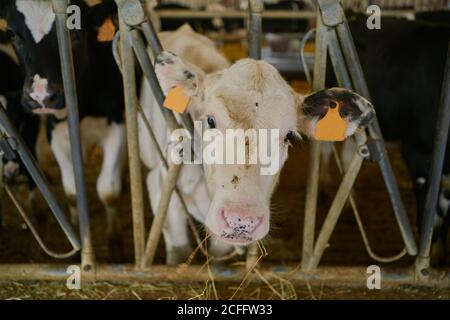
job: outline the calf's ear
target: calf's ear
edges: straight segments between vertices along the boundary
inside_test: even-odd
[[[175,54],[167,51],[164,51],[155,58],[155,71],[164,94],[167,95],[170,89],[181,86],[186,94],[191,97],[195,96],[198,92],[205,75],[203,71],[196,67],[184,61]]]
[[[365,128],[375,116],[375,111],[373,105],[365,98],[350,90],[339,88],[331,88],[318,91],[306,96],[299,96],[299,122],[298,120],[299,131],[312,139],[316,139],[317,128],[317,124],[326,116],[330,109],[338,108],[337,110],[341,119],[345,122],[345,132],[343,132],[343,137],[346,138],[354,134],[357,129]]]

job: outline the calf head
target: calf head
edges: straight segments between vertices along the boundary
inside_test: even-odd
[[[156,71],[163,90],[167,93],[172,87],[181,85],[190,97],[189,111],[194,120],[202,121],[207,129],[203,136],[209,131],[226,136],[230,129],[242,129],[246,134],[250,128],[259,131],[264,128],[266,133],[273,131],[277,134],[268,134],[265,140],[260,135],[245,134],[245,161],[241,164],[205,164],[205,173],[211,200],[205,223],[207,228],[227,242],[239,245],[245,245],[262,238],[268,233],[270,224],[270,200],[278,179],[280,170],[287,159],[290,141],[299,131],[309,137],[313,138],[317,121],[324,116],[333,104],[339,103],[341,116],[347,123],[346,136],[350,136],[358,129],[368,124],[375,114],[372,106],[367,100],[353,92],[339,88],[323,90],[307,96],[297,95],[282,78],[276,69],[266,62],[249,59],[241,60],[224,70],[207,75],[195,67],[184,62],[173,53],[163,52],[156,60]],[[250,155],[260,149],[275,151],[277,167],[264,171],[265,164],[260,161],[250,163]]]
[[[29,110],[36,113],[48,113],[60,116],[64,116],[65,102],[55,21],[56,17],[53,11],[51,1],[31,0],[2,0],[0,7],[0,17],[5,18],[7,22],[7,32],[12,42],[17,55],[25,71],[25,79],[23,88],[22,103]],[[72,0],[70,5],[76,5],[80,10],[81,29],[72,29],[70,33],[77,85],[80,88],[85,80],[86,75],[89,70],[90,42],[92,30],[95,32],[99,18],[96,13],[105,15],[103,22],[108,14],[113,14],[102,9],[105,5],[101,4],[90,8],[81,0]]]

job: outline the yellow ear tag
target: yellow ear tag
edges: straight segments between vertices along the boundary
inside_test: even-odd
[[[184,87],[180,85],[178,85],[169,90],[169,91],[167,95],[163,104],[164,106],[165,107],[176,112],[180,113],[184,113],[188,106],[190,101],[190,96],[188,96]]]
[[[345,135],[347,124],[342,118],[339,113],[340,104],[335,101],[336,105],[335,109],[330,107],[326,115],[320,120],[318,122],[316,126],[316,131],[315,136],[316,140],[327,141],[341,141],[345,140]]]
[[[97,40],[100,42],[108,42],[113,41],[115,34],[116,28],[111,17],[108,17],[100,27],[98,30]]]

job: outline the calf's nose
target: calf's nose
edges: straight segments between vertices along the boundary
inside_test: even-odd
[[[221,237],[226,240],[233,242],[246,244],[247,243],[261,238],[258,231],[263,222],[263,217],[243,210],[237,209],[225,210],[227,209],[222,209],[220,213],[222,222]]]

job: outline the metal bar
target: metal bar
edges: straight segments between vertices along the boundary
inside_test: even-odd
[[[308,173],[307,180],[305,210],[302,249],[302,258],[301,265],[303,271],[306,270],[312,257],[314,245],[315,233],[316,217],[319,182],[320,158],[320,141],[311,141],[309,151]],[[327,48],[326,27],[324,26],[320,17],[320,12],[317,10],[315,45],[315,56],[314,65],[313,90],[319,90],[325,88],[326,61],[327,57]]]
[[[141,24],[141,28],[154,56],[158,56],[163,50],[163,48],[156,31],[150,19],[147,18],[147,20]],[[179,114],[182,126],[190,132],[191,136],[195,136],[196,139],[199,138],[196,133],[192,119],[188,113]],[[143,52],[142,48],[143,41],[138,33],[133,33],[133,47],[141,53]],[[146,64],[149,63],[143,60],[149,60],[148,57],[142,57],[140,61]]]
[[[147,53],[146,47],[143,42],[138,30],[130,30],[129,35],[130,40],[138,61],[144,74],[152,89],[153,94],[158,104],[161,108],[162,113],[170,130],[175,130],[181,128],[177,121],[172,111],[168,109],[163,107],[163,105],[165,98],[164,94],[160,85],[154,69],[149,57]]]
[[[261,16],[264,8],[263,1],[261,0],[248,0],[249,8],[249,21],[248,28],[249,54],[250,58],[257,60],[261,60],[261,50],[262,28],[262,20]],[[258,244],[254,242],[248,246],[246,258],[246,266],[248,270],[255,267],[257,263],[258,257]]]
[[[386,150],[377,118],[369,126],[369,131],[373,139],[377,139],[379,144],[380,156],[379,165],[388,191],[397,222],[407,249],[409,255],[417,255],[417,247],[409,220],[403,203],[401,199],[400,192]],[[367,98],[370,99],[369,91],[362,70],[351,35],[348,25],[344,19],[344,23],[337,25],[337,33],[341,42],[343,55],[346,60],[349,71],[356,91],[360,93]]]
[[[3,198],[5,193],[4,184],[4,178],[3,174],[4,166],[1,151],[0,149],[0,233],[1,235],[3,224],[3,217],[4,213],[3,208]],[[3,107],[0,101],[0,108],[4,108]]]
[[[209,280],[210,275],[200,266],[193,265],[180,267],[176,266],[156,265],[149,270],[136,270],[133,264],[125,264],[105,265],[97,265],[96,281],[113,281],[118,283],[131,282],[148,283],[169,282],[180,283],[205,282]],[[367,267],[322,267],[320,273],[312,274],[306,274],[298,271],[298,265],[275,265],[270,267],[263,267],[259,269],[264,279],[271,279],[274,275],[290,281],[307,281],[311,284],[320,285],[326,283],[331,286],[335,285],[358,286],[365,287],[367,282]],[[0,264],[0,281],[22,281],[33,280],[56,281],[66,281],[68,276],[67,271],[68,264]],[[393,268],[383,267],[381,278],[383,286],[403,284],[409,284],[440,287],[444,288],[450,285],[449,269],[430,269],[430,279],[426,281],[416,281],[409,268]],[[216,282],[233,282],[240,283],[247,272],[242,268],[213,268],[211,268]],[[259,277],[253,277],[252,282],[258,283],[262,281]]]
[[[248,15],[246,12],[237,10],[213,11],[176,10],[168,10],[164,9],[162,10],[157,10],[158,16],[162,19],[181,19],[185,18],[202,19],[211,19],[215,18],[230,19],[245,19]],[[301,10],[297,11],[277,10],[265,10],[262,15],[262,19],[311,19],[317,16],[314,11]],[[414,10],[389,10],[383,9],[380,14],[384,17],[398,17],[409,18],[414,17]]]
[[[56,26],[59,48],[66,105],[68,113],[68,119],[70,140],[74,170],[78,213],[82,246],[82,263],[84,272],[92,272],[95,262],[91,239],[89,215],[86,190],[86,186],[83,163],[83,159],[80,135],[80,131],[78,107],[78,101],[75,82],[75,76],[73,64],[72,50],[69,33],[66,28],[68,0],[52,0],[53,8],[56,15]]]
[[[135,262],[138,269],[141,265],[145,248],[145,232],[144,209],[144,199],[142,181],[142,173],[139,146],[137,111],[136,106],[138,102],[137,100],[136,83],[134,56],[132,48],[128,40],[128,26],[123,22],[123,17],[119,13],[120,35],[120,42],[119,44],[121,53],[123,82],[124,88],[125,106],[129,168],[131,191],[131,198],[134,244]]]
[[[61,206],[51,190],[49,184],[34,158],[20,135],[10,122],[4,109],[0,103],[0,129],[3,130],[7,138],[11,139],[15,146],[13,146],[31,177],[33,179],[56,219],[74,249],[79,250],[81,246],[79,238],[69,222]],[[3,177],[3,171],[0,173]]]
[[[145,75],[149,82],[153,92],[158,92],[159,99],[157,101],[163,113],[167,111],[162,104],[165,97],[162,91],[150,60],[145,46],[140,34],[137,30],[130,30],[130,37],[133,48],[138,58],[139,63]],[[153,55],[156,56],[160,54],[163,49],[158,36],[149,18],[141,24],[141,28],[147,41],[150,45]],[[168,169],[169,165],[165,157],[154,133],[142,108],[138,104],[137,106],[140,111],[142,119],[153,141],[154,141],[157,152],[166,170]],[[183,213],[188,217],[188,223],[194,235],[195,240],[200,247],[202,252],[204,252],[199,235],[189,213],[185,200],[178,187],[176,187],[175,192],[181,201]],[[186,113],[180,116],[184,126],[191,134],[195,136],[195,141],[199,141],[198,134],[194,129],[194,125],[188,113]],[[176,120],[174,113],[166,113],[166,123],[170,122],[169,127],[173,128],[172,131],[181,127]],[[192,150],[194,153],[194,146],[192,146]]]
[[[164,94],[162,90],[154,69],[149,57],[147,53],[146,47],[143,42],[142,38],[138,30],[129,30],[129,38],[130,40],[138,61],[151,88],[154,96],[161,110],[170,131],[173,131],[177,129],[181,128],[176,119],[172,111],[162,106],[163,105],[165,98]]]
[[[167,170],[169,165],[162,151],[162,149],[150,125],[142,108],[139,104],[137,107],[140,114],[143,122],[153,142],[154,142],[157,153],[165,169]],[[181,203],[183,212],[188,218],[187,220],[196,241],[202,252],[204,253],[203,245],[195,225],[190,214],[184,198],[178,188],[176,186],[175,191]]]
[[[428,181],[429,181],[427,194],[426,196],[424,210],[422,214],[422,223],[420,243],[419,254],[416,260],[416,270],[420,272],[419,276],[426,276],[426,271],[429,267],[430,263],[430,252],[432,240],[434,220],[435,218],[441,180],[446,152],[450,123],[450,43],[449,43],[443,84],[442,89],[440,106],[438,111],[436,128],[434,140],[434,147],[432,161]]]
[[[316,269],[319,263],[333,231],[347,199],[352,189],[354,183],[358,175],[364,159],[359,153],[355,153],[347,171],[345,174],[330,208],[319,234],[315,245],[313,254],[306,269],[310,271]]]
[[[141,29],[142,29],[147,41],[149,44],[155,57],[160,54],[163,50],[163,48],[156,31],[153,25],[149,19],[148,21],[146,21],[141,25]]]
[[[127,31],[120,35],[122,40],[128,36],[133,50],[146,77],[151,87],[156,100],[159,105],[170,131],[181,128],[176,119],[173,112],[162,106],[165,98],[152,64],[148,55],[147,49],[139,32],[134,27],[147,25],[147,35],[153,43],[154,47],[153,49],[156,53],[161,52],[162,48],[157,35],[149,20],[145,18],[145,13],[139,1],[129,1],[117,0],[119,7],[121,13],[126,15],[122,17],[123,29]],[[144,248],[144,253],[143,258],[140,262],[140,267],[145,268],[152,264],[156,250],[166,218],[169,205],[172,194],[176,187],[177,180],[181,169],[181,165],[169,164],[168,175],[163,186],[163,192],[151,228],[147,243]],[[180,116],[184,126],[193,134],[195,133],[193,124],[188,114]],[[187,213],[187,208],[183,199],[183,208]],[[193,228],[194,234],[197,240],[198,236]],[[195,151],[193,145],[191,150]],[[124,52],[121,57],[125,57]],[[139,105],[136,102],[135,106]],[[156,145],[159,142],[155,141]]]
[[[145,249],[144,258],[142,262],[142,268],[146,268],[150,266],[153,262],[158,244],[166,218],[169,205],[172,194],[176,186],[177,180],[181,169],[181,165],[177,165],[173,163],[170,163],[166,180],[162,186],[161,195],[158,208],[155,214]]]
[[[249,41],[249,56],[254,59],[259,60],[261,59],[261,48],[262,26],[262,16],[264,5],[262,0],[249,0],[249,29],[248,33]]]

